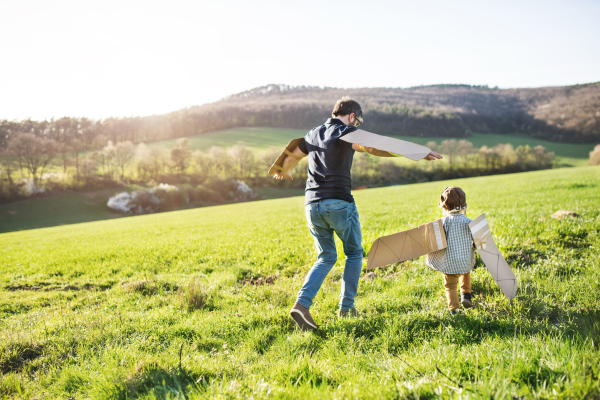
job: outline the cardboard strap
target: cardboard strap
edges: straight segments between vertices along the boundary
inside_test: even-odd
[[[284,148],[284,153],[290,156],[298,161],[302,159],[302,157],[296,155],[291,152],[286,148],[285,150]]]
[[[491,231],[487,219],[484,217],[480,220],[471,228],[473,239],[475,246],[478,250],[482,250],[486,249],[487,245],[486,244],[487,240],[491,237]]]
[[[491,237],[491,231],[488,229],[482,236],[474,240],[475,247],[478,249],[486,249],[486,244],[487,240]]]
[[[442,221],[438,219],[438,220],[425,224],[425,236],[428,253],[442,249],[448,246],[445,243],[445,231],[444,234],[444,239],[442,238],[443,226]]]
[[[290,141],[282,153],[278,157],[270,168],[268,174],[268,175],[273,176],[277,174],[281,171],[288,172],[283,170],[283,163],[286,157],[290,156],[298,161],[302,158],[292,153],[293,150],[297,148],[304,139],[305,138],[298,138]]]

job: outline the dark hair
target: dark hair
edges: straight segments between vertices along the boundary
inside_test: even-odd
[[[362,111],[361,107],[358,102],[351,99],[350,96],[345,96],[337,101],[332,112],[333,117],[349,115],[349,114],[354,113],[357,117],[362,117]]]
[[[454,186],[448,187],[441,193],[439,206],[448,211],[456,210],[460,210],[467,206],[466,199],[466,194],[461,188]]]

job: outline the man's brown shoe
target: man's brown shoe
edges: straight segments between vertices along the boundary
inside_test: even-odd
[[[359,315],[358,311],[354,308],[356,307],[351,307],[353,308],[348,311],[346,311],[338,310],[338,317],[347,317],[349,316],[354,317],[358,317]]]
[[[308,309],[297,303],[296,302],[290,311],[290,315],[298,325],[301,330],[306,331],[310,331],[318,328],[318,327],[312,318]]]

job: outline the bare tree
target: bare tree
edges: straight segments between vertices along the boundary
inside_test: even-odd
[[[555,158],[555,152],[548,152],[546,148],[542,145],[538,145],[533,148],[533,157],[535,158],[537,166],[541,169],[546,168],[550,168]]]
[[[469,160],[469,156],[477,152],[477,150],[471,142],[463,139],[458,142],[457,147],[457,153],[462,159],[465,170],[469,169],[468,168]]]
[[[63,174],[66,175],[67,169],[70,163],[71,158],[71,154],[73,151],[70,144],[66,143],[59,143],[57,147],[57,152],[62,164]]]
[[[183,138],[176,141],[176,147],[171,150],[171,158],[176,167],[179,169],[179,173],[183,175],[188,166],[191,157],[191,153],[187,139]]]
[[[10,152],[18,158],[20,164],[26,168],[36,184],[43,173],[43,171],[56,156],[58,152],[58,145],[56,141],[49,139],[43,139],[29,133],[18,135],[11,140],[8,147]]]
[[[80,153],[85,150],[85,144],[79,140],[77,139],[73,139],[70,143],[70,148],[72,152],[74,161],[74,163],[76,170],[76,182],[79,182],[80,176]]]
[[[438,146],[438,151],[446,155],[450,168],[451,175],[454,171],[454,166],[459,149],[459,143],[454,139],[449,140],[445,140],[441,142],[439,148]]]
[[[91,143],[91,148],[94,149],[101,149],[105,147],[108,144],[109,140],[107,136],[102,134],[98,134],[100,135],[95,136]]]
[[[204,181],[207,177],[211,170],[210,166],[211,162],[210,157],[206,154],[199,150],[197,150],[192,153],[192,157],[197,168],[198,174],[201,181]]]
[[[506,144],[500,144],[495,147],[501,158],[502,166],[506,169],[511,169],[516,163],[518,158],[516,153],[512,144],[508,143]]]
[[[162,172],[165,171],[169,164],[170,158],[170,154],[168,149],[161,146],[151,147],[150,150],[149,161],[148,166],[150,174],[155,181],[158,181],[160,177]]]
[[[86,184],[89,186],[94,179],[95,174],[98,170],[99,162],[100,152],[95,152],[90,154],[82,160],[81,164],[80,169],[81,174]]]
[[[243,145],[235,145],[229,149],[227,153],[231,158],[234,164],[238,171],[238,176],[242,178],[250,175],[255,159],[254,154]]]
[[[226,152],[220,147],[213,146],[209,149],[209,153],[215,173],[218,174],[223,173],[221,174],[227,175],[231,169],[232,163],[230,158]]]
[[[137,173],[138,179],[146,179],[150,172],[151,153],[149,148],[143,143],[140,143],[135,150],[134,161]]]
[[[115,147],[110,139],[106,146],[99,151],[98,154],[102,167],[102,171],[105,179],[109,180],[109,174],[112,181],[114,175],[113,172],[113,162],[115,155]]]
[[[127,141],[118,143],[114,148],[114,159],[117,166],[121,170],[120,179],[124,180],[125,169],[129,164],[132,160],[135,154],[135,147],[131,141]]]
[[[526,146],[518,146],[515,152],[517,158],[516,162],[518,166],[519,169],[523,171],[527,169],[528,163],[529,158],[531,157],[532,151],[531,147],[528,145],[524,145]]]
[[[14,182],[12,178],[12,174],[16,167],[15,161],[15,157],[9,149],[5,149],[7,150],[0,151],[0,164],[7,175],[7,179],[9,183],[9,188],[14,188]]]
[[[477,156],[480,159],[484,161],[485,167],[486,172],[489,172],[491,163],[493,150],[484,145],[479,150]]]

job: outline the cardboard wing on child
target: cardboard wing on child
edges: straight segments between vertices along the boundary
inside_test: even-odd
[[[406,157],[412,160],[416,161],[423,160],[432,150],[424,146],[394,138],[379,135],[362,130],[356,130],[340,138],[340,140],[373,148]],[[298,138],[290,141],[283,152],[277,158],[267,173],[272,176],[283,170],[283,162],[288,155],[295,157],[292,152],[304,138]]]
[[[374,242],[368,255],[367,270],[419,257],[447,247],[446,237],[441,219],[440,219],[410,230],[379,238]],[[485,266],[506,297],[512,301],[516,294],[516,277],[494,242],[485,214],[484,213],[469,224],[475,246]]]
[[[447,247],[446,237],[441,219],[437,220],[406,231],[378,238],[373,244],[368,256],[367,269],[371,269],[416,258]]]
[[[516,295],[517,283],[515,275],[497,247],[491,234],[491,231],[487,220],[484,213],[471,222],[469,225],[473,238],[474,243],[481,258],[487,269],[491,274],[493,278],[499,286],[506,297],[512,301]]]

